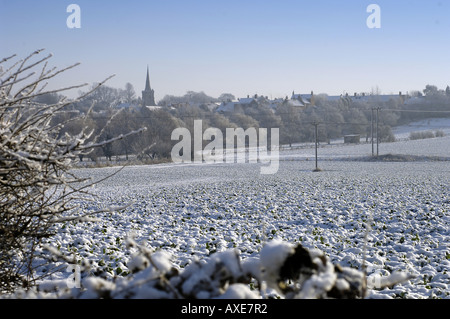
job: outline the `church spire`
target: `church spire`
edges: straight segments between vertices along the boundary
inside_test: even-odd
[[[147,64],[147,73],[145,89],[146,90],[142,91],[142,103],[144,107],[147,106],[152,106],[156,105],[154,97],[154,90],[151,89],[150,85],[149,72],[149,68]]]
[[[146,82],[145,91],[150,91],[151,89],[150,85],[149,72],[149,68],[147,64],[147,73]]]

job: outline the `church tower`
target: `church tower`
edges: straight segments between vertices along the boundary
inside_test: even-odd
[[[150,84],[149,73],[149,69],[147,65],[147,70],[146,85],[144,91],[142,91],[142,99],[143,107],[148,106],[154,106],[156,105],[154,97],[154,90],[151,89]]]

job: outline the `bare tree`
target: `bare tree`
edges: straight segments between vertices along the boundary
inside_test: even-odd
[[[135,91],[133,86],[131,83],[127,82],[125,86],[124,94],[125,102],[128,103],[132,103],[133,101],[136,97]]]
[[[234,95],[230,93],[224,93],[220,95],[218,99],[221,102],[227,102],[232,101],[236,99]]]
[[[77,64],[61,69],[48,68],[48,61],[52,55],[41,57],[43,50],[37,50],[24,59],[17,60],[15,55],[0,60],[0,290],[10,291],[19,285],[28,287],[34,283],[34,261],[42,240],[53,235],[57,224],[69,220],[90,220],[91,213],[86,213],[76,207],[75,200],[89,195],[87,190],[94,182],[84,180],[76,176],[71,169],[81,155],[86,155],[93,149],[142,130],[134,131],[106,141],[99,141],[96,137],[92,138],[92,131],[88,131],[88,125],[82,126],[77,134],[71,135],[67,133],[61,134],[65,123],[54,123],[53,118],[72,102],[64,98],[49,104],[37,103],[38,97],[83,87],[87,84],[52,90],[46,90],[47,82],[62,73],[76,66]],[[82,99],[104,84],[108,78],[80,97]]]

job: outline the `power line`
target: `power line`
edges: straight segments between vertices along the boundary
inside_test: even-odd
[[[385,111],[405,112],[409,112],[426,113],[450,113],[450,110],[446,111],[447,110],[417,110],[399,109],[388,109],[380,108],[380,110]]]
[[[437,128],[435,129],[446,127],[450,127],[449,125],[434,125],[418,124],[406,124],[401,126],[414,127],[427,127],[432,129],[433,128]]]

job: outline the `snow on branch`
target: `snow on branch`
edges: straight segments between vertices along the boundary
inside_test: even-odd
[[[36,98],[42,95],[57,93],[85,86],[88,84],[75,85],[59,89],[45,90],[49,81],[63,73],[77,67],[79,62],[61,69],[47,67],[52,54],[41,57],[42,49],[34,52],[25,58],[15,61],[16,54],[0,60],[0,233],[0,289],[10,290],[12,284],[31,284],[33,280],[32,260],[36,249],[43,238],[52,236],[54,225],[68,220],[91,221],[94,214],[121,208],[109,208],[100,212],[72,214],[77,208],[73,201],[83,196],[89,196],[87,189],[95,183],[76,176],[72,171],[73,164],[79,156],[96,147],[102,146],[135,134],[141,133],[145,128],[135,130],[119,136],[114,136],[103,141],[98,141],[98,136],[94,138],[94,142],[87,142],[93,133],[85,127],[80,127],[81,133],[74,135],[62,132],[64,125],[53,123],[55,115],[65,111],[66,107],[79,101],[93,92],[113,76],[110,76],[74,101],[62,99],[52,104],[46,105],[36,102]],[[86,122],[86,117],[79,115],[80,123]],[[24,256],[21,260],[15,256]]]
[[[109,144],[115,141],[120,140],[132,135],[136,134],[141,133],[147,130],[145,127],[140,129],[132,131],[126,134],[121,134],[113,138],[96,143],[90,143],[79,147],[80,150],[89,149],[96,147],[100,147],[106,145],[104,144]]]

